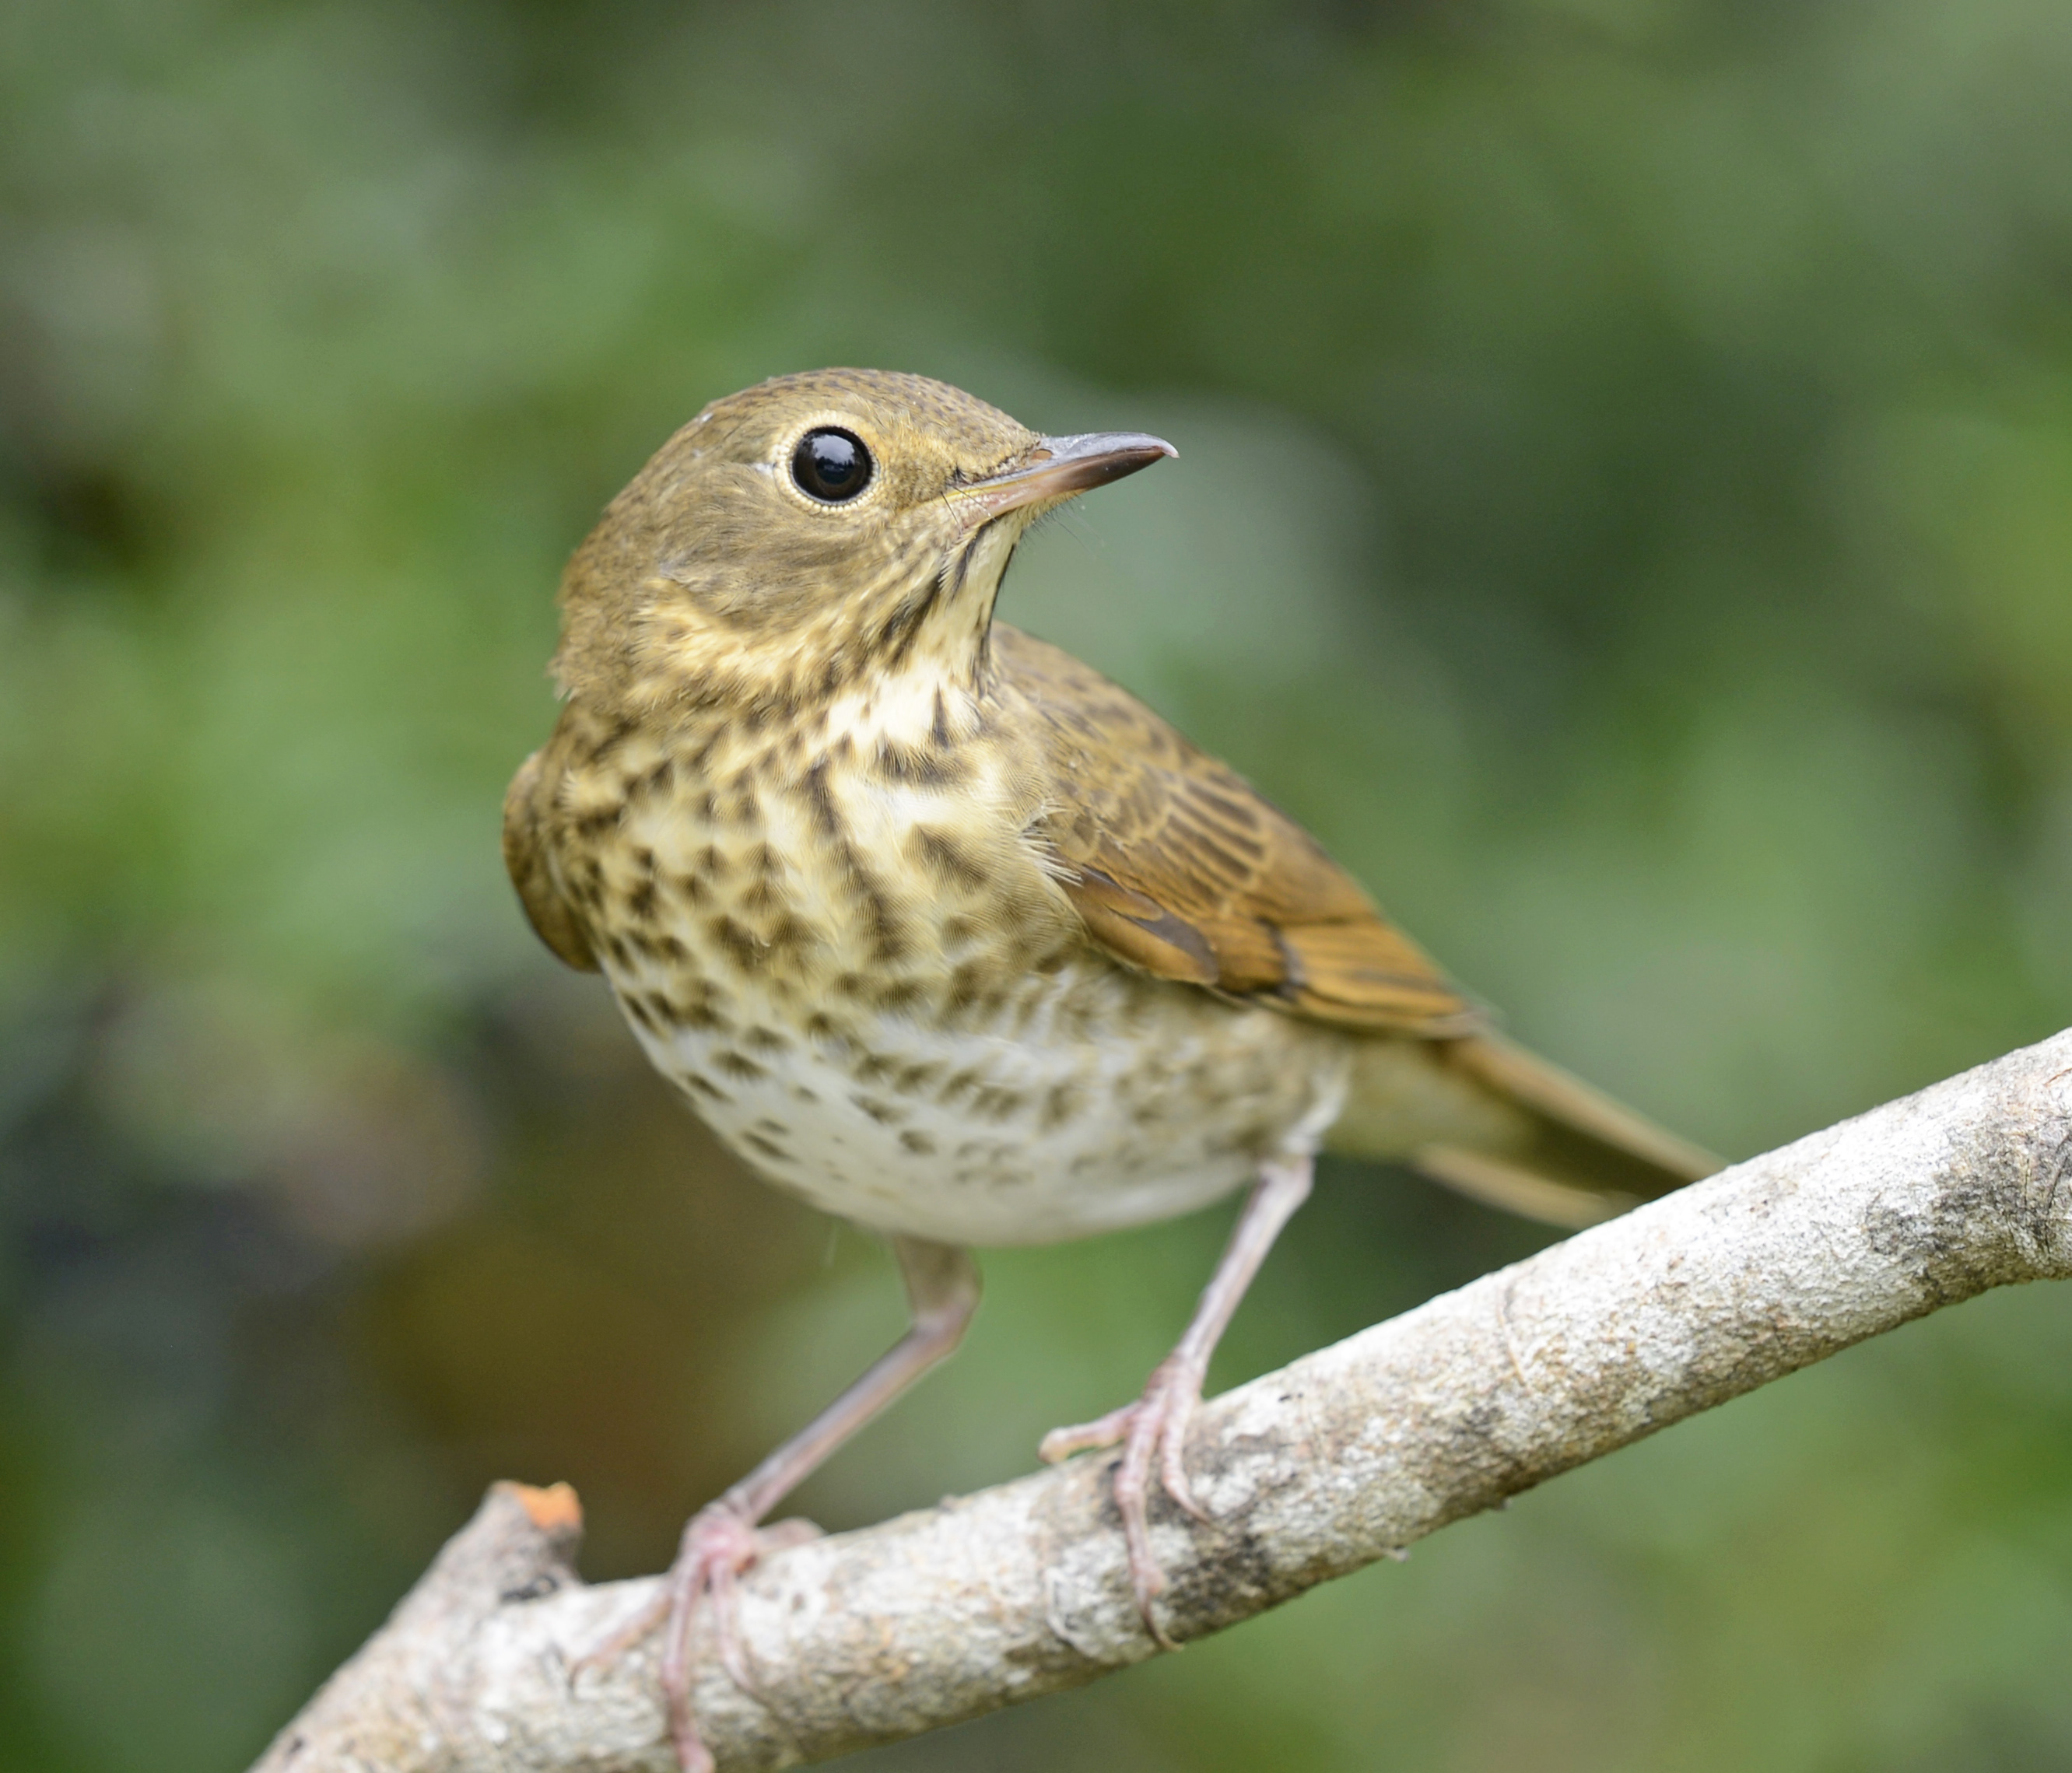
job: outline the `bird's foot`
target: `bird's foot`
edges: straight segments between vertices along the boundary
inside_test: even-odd
[[[713,1773],[714,1761],[698,1733],[691,1707],[690,1627],[700,1597],[709,1596],[714,1641],[722,1667],[736,1685],[752,1697],[757,1691],[736,1630],[736,1578],[759,1559],[817,1537],[820,1530],[810,1521],[791,1519],[759,1530],[743,1513],[722,1499],[699,1511],[685,1525],[677,1555],[657,1594],[621,1627],[578,1661],[578,1668],[614,1659],[661,1625],[664,1629],[660,1676],[672,1742],[684,1773]]]
[[[1039,1458],[1054,1463],[1079,1451],[1121,1444],[1124,1453],[1114,1471],[1113,1492],[1124,1527],[1133,1590],[1149,1635],[1164,1649],[1178,1648],[1156,1618],[1153,1603],[1168,1584],[1150,1547],[1148,1514],[1149,1483],[1154,1466],[1163,1488],[1176,1504],[1199,1521],[1208,1522],[1211,1516],[1193,1494],[1183,1464],[1186,1433],[1201,1397],[1204,1364],[1176,1352],[1154,1369],[1140,1399],[1092,1422],[1052,1430],[1040,1444]]]

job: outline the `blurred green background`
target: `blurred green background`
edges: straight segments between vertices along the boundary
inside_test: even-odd
[[[549,727],[555,576],[602,502],[706,399],[776,371],[848,361],[945,376],[1046,429],[1155,429],[1182,458],[1072,510],[1023,550],[1004,613],[1104,665],[1301,816],[1524,1038],[1722,1151],[1752,1153],[2072,1021],[2072,12],[2058,0],[1472,0],[1425,4],[697,6],[676,0],[11,0],[0,36],[0,1767],[178,1773],[240,1766],[371,1627],[494,1476],[573,1480],[589,1507],[593,1575],[658,1568],[682,1519],[847,1379],[901,1316],[885,1252],[750,1182],[648,1073],[594,980],[562,973],[523,927],[496,855],[501,786]],[[1687,1426],[1174,1660],[856,1764],[866,1768],[2056,1770],[2072,1759],[2072,1298],[2039,1289],[1957,1309]],[[1227,1223],[1222,1213],[1097,1243],[989,1258],[989,1300],[965,1352],[800,1498],[837,1529],[1026,1470],[1040,1432],[1128,1397],[1182,1324]],[[1332,1169],[1241,1315],[1214,1377],[1227,1385],[1532,1249],[1547,1235],[1384,1172]]]

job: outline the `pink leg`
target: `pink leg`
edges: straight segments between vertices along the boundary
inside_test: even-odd
[[[1210,1518],[1191,1492],[1184,1466],[1185,1440],[1211,1356],[1276,1237],[1310,1192],[1314,1161],[1306,1155],[1265,1163],[1190,1325],[1174,1352],[1154,1369],[1140,1399],[1091,1423],[1053,1430],[1041,1443],[1039,1457],[1054,1463],[1080,1451],[1122,1443],[1124,1450],[1114,1477],[1114,1493],[1125,1534],[1132,1581],[1140,1611],[1150,1636],[1165,1649],[1178,1648],[1156,1619],[1153,1603],[1167,1584],[1150,1548],[1148,1518],[1148,1489],[1154,1462],[1164,1488],[1175,1502],[1199,1521]]]
[[[709,1594],[717,1649],[729,1676],[746,1692],[754,1689],[734,1627],[735,1578],[761,1555],[812,1535],[804,1522],[787,1522],[759,1533],[756,1524],[849,1437],[957,1346],[977,1305],[980,1283],[976,1266],[963,1250],[911,1238],[893,1239],[909,1298],[911,1326],[898,1342],[801,1432],[781,1445],[746,1476],[691,1518],[660,1596],[586,1660],[615,1655],[666,1620],[660,1675],[677,1755],[685,1773],[712,1773],[714,1763],[697,1733],[690,1706],[690,1631],[697,1600]]]

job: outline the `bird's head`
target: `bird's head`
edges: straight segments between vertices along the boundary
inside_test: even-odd
[[[565,690],[653,708],[680,700],[771,709],[835,696],[871,673],[919,670],[972,680],[980,670],[995,597],[1013,547],[1033,518],[1068,498],[1177,453],[1161,440],[1137,433],[1043,437],[956,388],[912,375],[837,369],[783,376],[714,402],[669,440],[611,505],[572,560],[562,586],[563,637],[555,668]]]

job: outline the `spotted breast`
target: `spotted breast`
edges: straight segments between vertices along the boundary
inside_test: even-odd
[[[569,899],[588,907],[602,967],[650,1059],[749,1164],[819,1208],[870,1226],[951,1243],[1009,1244],[1068,1238],[1188,1211],[1243,1184],[1276,1151],[1314,1148],[1342,1101],[1352,1055],[1346,1037],[1254,1005],[1206,1005],[1194,988],[1123,966],[1090,944],[1063,884],[1029,748],[998,729],[999,698],[927,679],[885,682],[828,708],[802,731],[695,712],[665,730],[578,721],[568,727],[554,813]]]

